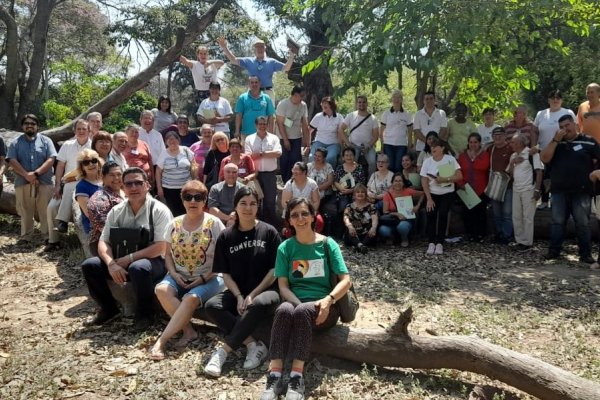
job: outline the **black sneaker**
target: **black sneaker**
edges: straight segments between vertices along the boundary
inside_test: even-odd
[[[590,254],[585,256],[581,256],[579,257],[579,261],[582,263],[591,264],[595,263],[594,257],[593,259]]]
[[[268,374],[267,381],[265,389],[261,395],[260,400],[274,400],[278,399],[279,395],[283,394],[284,390],[284,385],[283,381],[282,376],[277,376],[273,374]]]
[[[518,252],[526,252],[530,250],[532,246],[530,246],[519,243],[516,247]]]
[[[557,252],[552,251],[548,251],[548,253],[543,257],[547,260],[554,260],[559,258],[560,254]]]
[[[43,252],[53,252],[59,250],[61,246],[59,241],[55,243],[47,243],[43,250]]]
[[[305,384],[302,376],[295,376],[291,377],[288,384],[286,396],[285,400],[304,400]]]
[[[68,231],[68,223],[64,221],[59,220],[59,221],[55,228],[53,229],[61,233],[67,233]]]
[[[88,326],[97,325],[102,325],[114,319],[119,315],[119,311],[118,310],[108,311],[101,309],[102,310],[98,311],[94,318],[90,320],[85,322],[84,325]]]

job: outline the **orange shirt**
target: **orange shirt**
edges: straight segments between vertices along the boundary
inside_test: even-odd
[[[600,104],[599,104],[592,108],[590,106],[589,101],[585,101],[580,105],[578,109],[577,116],[578,124],[580,132],[591,136],[596,139],[596,141],[600,142]]]

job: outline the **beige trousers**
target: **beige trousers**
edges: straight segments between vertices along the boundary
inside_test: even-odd
[[[53,185],[40,185],[36,187],[30,184],[15,187],[16,206],[17,211],[21,218],[21,238],[30,240],[34,230],[34,221],[37,220],[40,222],[40,230],[46,240],[48,236],[47,207],[52,195]]]
[[[512,200],[512,218],[515,241],[519,244],[530,246],[533,244],[534,226],[534,219],[536,210],[536,206],[534,198],[534,190],[532,189],[524,192],[519,192],[513,191]]]

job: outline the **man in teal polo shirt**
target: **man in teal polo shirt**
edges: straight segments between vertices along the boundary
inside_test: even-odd
[[[256,132],[255,122],[257,117],[264,116],[268,118],[268,131],[273,132],[273,116],[275,113],[275,108],[269,96],[260,90],[261,84],[259,78],[255,76],[249,76],[249,90],[239,97],[235,107],[236,116],[235,125],[235,137],[239,139],[241,134],[242,143],[247,136]]]

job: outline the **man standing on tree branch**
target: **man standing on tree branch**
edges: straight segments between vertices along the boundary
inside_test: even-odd
[[[255,57],[237,57],[228,49],[226,40],[222,37],[218,37],[217,41],[219,45],[223,50],[226,56],[232,64],[239,66],[246,70],[250,76],[257,76],[261,83],[260,89],[269,95],[274,105],[276,104],[273,88],[273,73],[283,70],[286,74],[291,69],[293,62],[298,50],[298,49],[289,45],[289,52],[288,59],[285,64],[272,58],[266,56],[266,46],[263,40],[257,39],[254,44]]]
[[[214,83],[218,83],[217,75],[218,69],[222,67],[224,63],[222,60],[208,60],[208,50],[206,46],[199,46],[197,49],[197,61],[188,59],[182,55],[179,60],[183,64],[191,70],[196,94],[196,102],[198,106],[202,101],[210,96],[209,88],[209,84]]]

